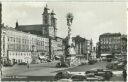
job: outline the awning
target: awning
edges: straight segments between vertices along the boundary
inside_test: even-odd
[[[110,54],[101,54],[101,56],[105,56],[104,57],[108,55],[112,55]]]
[[[46,59],[46,57],[44,56],[39,56],[40,59]]]

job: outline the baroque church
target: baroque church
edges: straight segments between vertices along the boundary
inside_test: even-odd
[[[29,33],[38,35],[42,36],[46,38],[55,38],[56,36],[57,30],[56,26],[57,18],[56,20],[55,15],[56,15],[53,10],[50,12],[48,11],[50,10],[47,6],[47,4],[44,8],[44,11],[42,15],[43,20],[42,18],[42,24],[27,25],[19,25],[17,21],[16,24],[16,25],[15,29],[21,31],[25,32],[29,32]]]
[[[27,25],[19,25],[17,21],[16,24],[16,25],[15,29],[19,31],[25,32],[33,34],[38,35],[45,38],[49,38],[49,55],[50,59],[54,56],[52,55],[58,54],[62,54],[62,52],[63,50],[61,49],[62,47],[61,45],[59,49],[62,51],[57,51],[56,49],[58,49],[58,46],[57,47],[58,44],[62,45],[62,43],[63,39],[59,37],[57,37],[57,27],[56,29],[57,22],[57,18],[55,18],[55,14],[56,15],[53,10],[50,12],[48,11],[50,10],[47,5],[46,3],[46,7],[45,5],[44,10],[42,14],[42,24]],[[57,40],[61,39],[60,40],[60,41]]]

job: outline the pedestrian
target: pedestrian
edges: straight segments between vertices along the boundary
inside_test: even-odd
[[[127,79],[127,73],[125,69],[123,71],[123,76],[125,82]]]
[[[27,60],[27,67],[29,70],[29,64]]]
[[[2,77],[2,63],[0,63],[0,71]]]

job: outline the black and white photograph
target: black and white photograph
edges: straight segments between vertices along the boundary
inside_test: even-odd
[[[69,1],[65,0],[66,1],[26,1],[28,0],[22,1],[17,0],[13,1],[8,1],[0,1],[0,31],[1,35],[0,36],[1,40],[0,43],[0,75],[1,81],[12,81],[10,82],[19,81],[25,81],[29,82],[34,81],[45,81],[68,82],[80,81],[85,82],[92,82],[92,81],[96,82],[100,81],[105,82],[103,81],[110,82],[127,82],[127,27],[128,19],[127,21],[128,11],[128,3],[124,1],[98,1],[72,1],[74,0]]]

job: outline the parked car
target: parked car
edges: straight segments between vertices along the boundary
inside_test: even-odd
[[[95,64],[97,61],[95,60],[89,60],[88,64],[89,63],[91,65]]]
[[[68,79],[72,76],[67,72],[59,72],[55,75],[54,80],[66,79]]]
[[[97,71],[97,74],[95,75],[100,76],[104,76],[105,74],[105,72],[103,71]]]
[[[12,68],[13,64],[13,63],[10,62],[12,61],[5,61],[3,64],[3,66],[11,66]]]
[[[61,64],[61,62],[60,62],[56,64],[56,67],[60,68],[63,67],[67,67],[69,66],[65,63]]]
[[[105,81],[105,78],[102,76],[94,76],[99,79],[97,80],[99,81]]]
[[[112,69],[113,65],[110,63],[106,65],[106,68],[111,69]]]
[[[112,58],[107,58],[107,62],[111,62],[112,60]]]
[[[97,75],[97,70],[88,70],[90,71],[86,71],[85,74],[90,74],[91,73],[95,75],[96,73]]]
[[[60,62],[56,64],[56,67],[60,68],[61,67],[61,63]]]
[[[82,62],[79,66],[86,65],[86,62]]]
[[[86,80],[89,81],[104,81],[106,79],[102,76],[98,76],[94,74],[90,74],[92,73],[86,75]]]
[[[115,62],[111,62],[111,63],[106,65],[106,68],[116,70],[118,69],[118,65],[117,64],[119,63]]]
[[[113,74],[111,70],[106,69],[102,70],[107,73],[111,73],[110,74],[112,78]]]
[[[86,77],[86,81],[98,81],[98,78],[94,76],[96,75],[92,74],[87,74]]]
[[[118,68],[119,69],[123,69],[124,67],[124,62],[121,62],[117,64]]]
[[[76,75],[85,76],[86,75],[85,72],[70,72],[68,73],[72,75],[72,76]]]
[[[112,71],[111,71],[107,69],[97,69],[97,74],[95,75],[100,76],[102,76],[105,80],[106,74],[110,77],[109,78],[113,76],[113,75]]]
[[[46,60],[47,62],[51,62],[53,60],[47,59]]]
[[[86,77],[82,75],[74,75],[70,78],[74,81],[85,81],[86,79]]]
[[[22,63],[18,63],[18,65],[27,65],[27,63],[25,62],[20,62]]]

